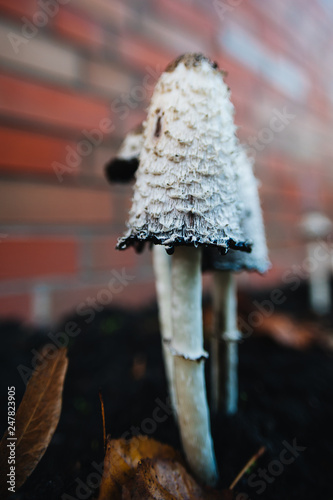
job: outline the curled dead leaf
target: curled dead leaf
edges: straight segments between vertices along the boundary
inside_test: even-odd
[[[139,463],[136,480],[136,490],[138,497],[133,496],[133,499],[170,500],[213,500],[222,499],[221,493],[205,490],[200,486],[196,482],[190,475],[182,464],[174,460],[152,459],[145,459]]]
[[[260,325],[256,329],[256,334],[259,335],[269,336],[274,339],[277,343],[298,349],[304,349],[308,347],[319,340],[318,336],[314,330],[310,325],[305,325],[299,321],[297,322],[293,319],[283,314],[275,313],[268,317],[263,317]]]
[[[16,458],[15,468],[16,478],[16,491],[20,488],[33,471],[43,456],[51,440],[59,421],[61,410],[63,385],[68,363],[67,349],[52,350],[45,347],[41,352],[41,360],[38,366],[34,371],[29,381],[24,396],[15,416]],[[0,471],[8,471],[8,455],[7,440],[8,434],[6,431],[0,443]],[[9,495],[6,474],[2,474],[0,481],[0,499],[6,499]]]
[[[149,439],[145,436],[134,437],[129,441],[124,439],[112,440],[108,439],[106,453],[104,463],[104,470],[103,477],[100,489],[99,500],[120,499],[124,498],[123,494],[130,484],[135,476],[139,462],[144,458],[154,458],[158,456],[165,459],[180,458],[178,453],[170,446],[159,443],[153,439]]]
[[[108,440],[107,448],[104,465],[104,472],[98,500],[232,500],[233,494],[230,490],[220,492],[200,486],[186,469],[185,465],[179,453],[171,447],[145,437],[135,437],[128,441],[123,439],[115,440]]]

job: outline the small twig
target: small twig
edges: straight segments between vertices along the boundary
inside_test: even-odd
[[[106,435],[105,414],[105,411],[103,397],[101,391],[99,391],[99,396],[101,405],[101,409],[103,425],[103,433],[104,449],[106,452],[106,446],[107,442]]]
[[[239,473],[229,487],[230,490],[234,490],[233,489],[243,476],[248,470],[263,454],[266,450],[266,449],[263,445],[258,451],[246,464]]]

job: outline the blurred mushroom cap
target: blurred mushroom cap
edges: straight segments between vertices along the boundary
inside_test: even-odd
[[[143,144],[143,126],[141,123],[140,125],[128,133],[122,143],[116,157],[111,160],[105,167],[105,173],[109,182],[128,182],[133,179],[139,164],[139,159]]]
[[[333,225],[330,219],[324,214],[318,211],[314,211],[308,213],[304,215],[300,224],[300,229],[302,233],[303,237],[309,240],[313,240],[317,239],[324,238],[332,231]]]
[[[187,54],[174,61],[160,77],[153,94],[144,128],[143,143],[128,224],[128,232],[118,242],[118,248],[122,249],[132,245],[139,249],[148,241],[166,246],[170,252],[175,245],[214,246],[225,252],[229,247],[249,251],[250,245],[241,228],[242,206],[238,198],[236,161],[239,147],[235,134],[236,130],[233,119],[234,108],[230,101],[230,93],[216,64],[200,54]]]
[[[204,270],[245,271],[256,271],[260,273],[266,272],[271,266],[268,256],[268,252],[258,190],[258,182],[253,173],[253,163],[241,146],[236,160],[237,170],[238,193],[243,207],[241,227],[246,238],[252,241],[252,249],[251,253],[239,252],[231,249],[226,255],[222,255],[214,249],[208,249],[204,252],[203,263]]]

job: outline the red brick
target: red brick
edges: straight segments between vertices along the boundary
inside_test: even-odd
[[[124,121],[123,127],[124,135],[125,135],[131,130],[135,128],[139,125],[146,119],[147,115],[146,109],[138,109],[135,111],[131,112],[126,121]]]
[[[70,288],[59,290],[54,291],[51,295],[51,315],[53,319],[57,319],[69,313],[73,313],[78,305],[86,301],[89,297],[94,298],[98,295],[96,294],[104,287],[98,286],[81,286],[77,285],[77,287]],[[87,316],[83,316],[84,319]]]
[[[32,223],[43,224],[79,224],[85,226],[91,224],[110,224],[112,220],[112,215],[113,209],[111,196],[108,191],[97,190],[85,188],[76,188],[56,186],[43,185],[30,183],[20,183],[4,181],[0,185],[0,223],[23,224],[28,224]]]
[[[88,310],[92,311],[91,305],[84,307],[83,304],[87,304],[89,298],[98,301],[99,293],[103,290],[108,290],[108,282],[113,275],[105,273],[105,282],[99,285],[73,288],[59,291],[55,291],[52,295],[52,316],[56,318],[75,311],[80,304],[81,317],[88,319],[89,314],[84,312]],[[153,302],[156,296],[155,287],[153,281],[145,282],[132,282],[119,293],[111,295],[109,304],[104,305],[100,303],[97,304],[99,309],[115,306],[120,306],[129,309],[143,307]]]
[[[94,239],[91,243],[91,266],[95,269],[107,269],[132,268],[137,261],[137,254],[129,251],[119,251],[115,249],[117,241],[117,237],[100,237]]]
[[[22,38],[21,28],[18,24],[14,29],[14,25],[10,30],[6,24],[0,24],[0,58],[21,71],[29,70],[34,72],[39,71],[49,78],[76,83],[80,76],[82,65],[82,60],[77,52],[62,44],[46,38],[37,36],[31,39]]]
[[[254,86],[260,84],[260,82],[255,74],[245,71],[242,65],[225,54],[217,53],[215,59],[221,69],[225,71],[227,74],[224,78],[225,82],[229,85],[231,89],[231,94],[233,98],[235,93],[240,94],[240,98],[242,97],[248,101],[248,94],[244,94],[244,90],[254,92]]]
[[[65,157],[67,145],[75,148],[75,144],[64,140],[25,131],[0,127],[0,134],[1,138],[0,147],[0,170],[14,172],[43,173],[55,176],[52,166],[53,161],[63,162]]]
[[[22,81],[17,78],[2,74],[0,77],[0,113],[18,118],[19,117],[54,125],[62,126],[79,129],[98,127],[101,120],[110,117],[110,107],[104,102],[76,92],[64,91],[55,87],[35,84],[30,81]]]
[[[156,0],[154,4],[159,14],[163,16],[163,19],[169,18],[173,21],[173,30],[177,24],[181,27],[186,24],[195,32],[201,33],[210,38],[214,35],[217,25],[218,17],[214,18],[210,16],[206,12],[195,7],[193,4],[190,6],[184,2],[171,0]]]
[[[121,305],[127,308],[139,308],[150,304],[156,301],[156,294],[155,283],[152,281],[148,282],[134,282],[129,284],[127,288],[120,294],[115,297],[114,303]]]
[[[91,85],[95,86],[98,90],[113,96],[117,96],[121,93],[129,93],[131,89],[131,79],[129,75],[124,72],[118,70],[114,65],[109,64],[103,64],[88,60],[86,69],[87,71],[87,79]]]
[[[300,223],[300,216],[292,213],[272,212],[265,210],[266,234],[269,246],[273,249],[273,248],[285,246],[292,246],[296,244],[300,244],[302,240],[301,232],[299,227]]]
[[[104,183],[106,179],[105,174],[105,166],[110,160],[116,156],[118,149],[113,146],[103,147],[97,148],[94,154],[91,170],[90,169],[89,173],[95,175],[101,179],[102,179]]]
[[[128,8],[124,1],[120,0],[94,0],[93,2],[90,0],[71,0],[70,4],[77,9],[79,9],[85,13],[89,18],[97,19],[104,24],[107,24],[111,26],[116,26],[119,28],[125,21],[128,16]]]
[[[210,38],[206,37],[200,32],[195,32],[189,27],[183,24],[181,29],[175,30],[173,25],[161,19],[153,18],[145,15],[142,19],[140,29],[141,33],[144,33],[146,39],[153,41],[158,40],[159,45],[170,48],[180,53],[191,52],[201,52],[210,54],[211,48],[211,42]]]
[[[131,36],[122,36],[119,41],[119,49],[121,54],[126,60],[130,64],[145,73],[147,67],[154,71],[155,73],[160,74],[165,68],[178,54],[170,52],[164,51],[160,48],[156,47],[156,45]]]
[[[77,268],[78,248],[77,243],[71,239],[31,238],[27,239],[19,238],[11,238],[0,243],[0,259],[1,263],[0,276],[0,280],[6,280],[18,278],[34,278],[40,276],[49,276],[74,274]]]
[[[16,16],[20,18],[22,16],[26,16],[30,19],[34,13],[38,10],[36,0],[0,0],[0,10],[1,12]]]
[[[32,303],[30,295],[14,295],[10,295],[0,296],[0,316],[1,318],[21,320],[30,320],[31,316],[31,309]]]
[[[244,290],[249,289],[269,289],[280,286],[283,287],[282,278],[285,269],[283,269],[273,266],[264,276],[257,273],[239,273],[237,280],[239,284],[239,288]]]
[[[59,34],[81,45],[83,45],[89,48],[95,48],[100,49],[104,43],[104,34],[102,28],[96,23],[92,22],[89,18],[79,14],[75,11],[62,7],[61,7],[55,19],[53,24]]]

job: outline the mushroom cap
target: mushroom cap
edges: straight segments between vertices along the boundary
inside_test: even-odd
[[[204,270],[246,271],[256,271],[260,273],[266,272],[271,266],[268,256],[268,252],[258,190],[258,182],[253,173],[253,162],[247,155],[244,149],[240,147],[236,162],[238,182],[238,191],[239,197],[243,204],[243,212],[241,226],[245,237],[252,241],[252,249],[251,253],[239,252],[231,249],[226,255],[221,255],[214,249],[207,249],[203,255],[203,266]]]
[[[122,143],[116,157],[114,158],[106,165],[105,170],[106,176],[109,182],[127,182],[133,179],[139,164],[139,158],[143,143],[143,127],[141,123],[139,126],[129,132]]]
[[[230,92],[215,64],[200,54],[186,54],[171,64],[161,76],[154,91],[144,126],[143,142],[128,225],[128,232],[118,242],[117,248],[122,249],[132,245],[139,249],[148,241],[164,245],[171,251],[175,245],[215,246],[225,253],[229,247],[249,251],[251,247],[241,228],[242,207],[237,194],[237,170],[235,164],[239,147],[235,134],[236,130],[233,120],[234,108],[230,101]]]
[[[333,227],[332,221],[324,214],[318,211],[313,211],[306,214],[301,221],[300,228],[304,237],[309,240],[314,240],[319,238],[325,238],[332,231]]]

